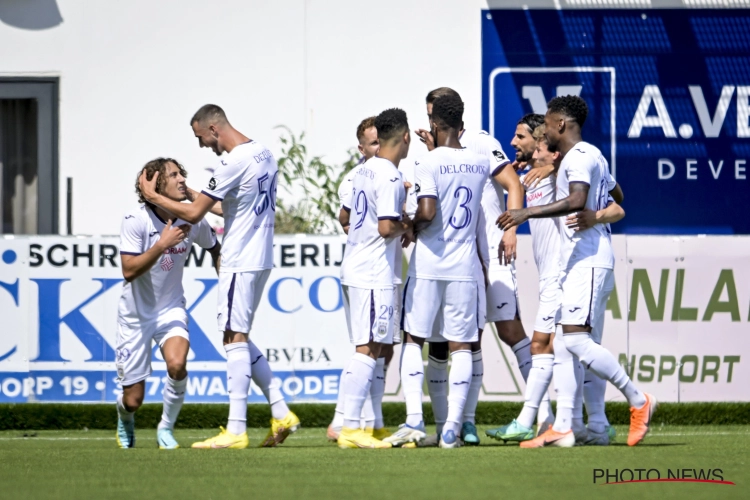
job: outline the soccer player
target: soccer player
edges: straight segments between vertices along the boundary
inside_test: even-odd
[[[410,135],[405,112],[399,109],[389,109],[379,114],[375,121],[380,146],[378,154],[357,168],[352,184],[352,197],[342,207],[350,212],[350,225],[341,272],[345,309],[351,342],[356,346],[356,351],[345,371],[344,390],[344,424],[338,439],[339,448],[390,448],[392,444],[383,442],[360,428],[360,415],[371,385],[382,345],[393,342],[394,289],[393,280],[396,268],[397,247],[401,245],[401,236],[412,232],[411,219],[402,216],[406,193],[397,166],[408,154]]]
[[[477,249],[475,234],[483,188],[490,172],[490,160],[461,146],[458,137],[461,129],[464,104],[457,95],[444,95],[434,99],[430,121],[430,134],[436,147],[421,159],[416,167],[414,188],[418,203],[414,224],[417,240],[409,265],[409,278],[404,288],[404,339],[401,367],[401,379],[407,406],[407,418],[396,433],[384,440],[397,446],[425,439],[421,400],[424,372],[421,353],[425,339],[431,336],[436,318],[442,321],[442,337],[447,340],[452,360],[452,368],[449,375],[448,416],[440,438],[440,446],[444,448],[458,447],[464,410],[473,374],[471,344],[478,341],[478,291],[474,274]]]
[[[592,336],[592,328],[604,313],[609,293],[613,286],[614,259],[608,226],[598,224],[588,229],[577,231],[566,225],[561,225],[560,281],[562,294],[559,323],[563,334],[554,338],[555,364],[561,363],[567,358],[572,359],[571,368],[579,361],[596,375],[609,381],[623,393],[631,407],[631,422],[627,444],[634,447],[644,438],[657,403],[654,397],[641,391],[636,387],[611,353],[595,342]],[[584,100],[576,96],[565,96],[551,99],[545,118],[545,136],[550,147],[558,149],[563,156],[556,183],[558,200],[550,204],[508,211],[499,218],[498,224],[505,228],[517,226],[530,218],[560,217],[587,208],[595,212],[605,207],[609,199],[609,192],[617,186],[609,173],[607,161],[596,147],[582,140],[581,130],[589,111]],[[531,448],[550,446],[570,447],[574,445],[575,439],[572,429],[573,408],[569,402],[574,400],[578,384],[574,369],[561,376],[555,371],[555,383],[558,393],[558,405],[555,423],[551,429],[534,439],[522,442],[520,447]]]
[[[371,393],[368,397],[363,408],[362,420],[366,431],[375,434],[378,439],[382,439],[388,431],[384,429],[382,414],[382,399],[385,388],[385,371],[393,353],[392,345],[382,345],[381,350],[381,355],[378,359],[371,388]],[[378,134],[374,124],[376,116],[363,119],[357,127],[358,150],[362,156],[357,166],[362,164],[374,156],[379,148]],[[339,381],[339,391],[333,419],[327,430],[327,437],[329,441],[337,442],[344,420],[344,393],[343,387],[344,377],[343,369]],[[358,169],[356,166],[346,174],[339,187],[338,192],[341,207],[350,206],[352,193],[352,182]],[[349,211],[340,208],[339,221],[345,233],[349,233]],[[400,285],[400,274],[397,281]],[[394,339],[397,334],[394,330]],[[396,266],[400,268],[399,261]]]
[[[556,219],[533,219],[529,221],[531,232],[533,253],[539,276],[539,304],[531,344],[532,364],[526,384],[524,406],[520,414],[510,424],[486,431],[487,435],[499,440],[508,441],[523,441],[534,438],[532,426],[543,398],[547,393],[552,374],[554,357],[551,339],[555,331],[555,320],[560,302],[560,295],[558,279],[559,269],[560,238]],[[531,173],[552,166],[554,172],[559,166],[562,157],[555,148],[550,149],[542,135],[544,130],[543,115],[531,115],[534,119],[533,123],[540,123],[532,134],[536,147],[530,162],[524,150],[520,160],[532,165]],[[556,177],[552,175],[540,178],[536,175],[530,183],[526,181],[529,174],[521,178],[526,190],[526,203],[528,207],[550,204],[555,201]],[[516,134],[517,150],[526,148],[525,139],[520,122]],[[540,429],[540,435],[547,429]]]
[[[531,342],[525,334],[518,309],[518,295],[515,275],[516,233],[514,228],[506,232],[499,231],[495,223],[497,219],[505,210],[505,198],[503,190],[508,191],[507,208],[521,208],[523,204],[523,188],[513,168],[505,168],[511,165],[499,142],[485,131],[464,130],[462,123],[460,135],[461,144],[475,153],[486,156],[491,163],[491,176],[483,187],[482,206],[486,222],[486,231],[491,257],[488,272],[489,286],[487,290],[487,321],[494,323],[500,339],[512,349],[522,376],[526,382],[531,365]],[[466,417],[461,432],[462,439],[468,444],[480,444],[476,430],[474,416],[483,375],[483,364],[480,339],[472,345],[473,370],[477,376],[472,378],[472,388],[466,406]],[[534,122],[526,116],[518,124],[513,142],[517,150],[521,149],[522,154],[517,153],[517,162],[527,161],[533,153],[533,144],[529,145],[528,138],[533,130],[528,129]],[[427,380],[439,381],[447,379],[447,365],[448,353],[443,344],[430,343],[430,358],[433,362],[434,375]],[[443,86],[428,93],[426,100],[428,118],[431,114],[434,100],[443,95],[461,96],[454,90]],[[548,395],[541,404],[538,416],[540,428],[550,425],[553,418]],[[434,141],[427,130],[416,131],[429,150],[434,149]]]
[[[147,202],[136,181],[136,192],[141,203],[140,207],[127,213],[122,221],[120,251],[125,283],[119,305],[116,359],[118,377],[123,389],[117,400],[118,423],[117,428],[117,442],[122,449],[135,447],[134,414],[143,402],[145,381],[152,373],[151,363],[152,341],[158,343],[167,367],[168,374],[163,394],[163,414],[157,429],[157,441],[160,449],[174,449],[179,447],[172,432],[184,400],[187,381],[186,361],[189,348],[188,323],[182,280],[184,264],[193,242],[208,250],[217,265],[221,247],[213,230],[204,218],[192,226],[168,211]],[[147,163],[140,173],[150,180],[159,177],[155,190],[163,196],[178,203],[186,199],[185,170],[176,160],[169,158],[158,158]]]
[[[247,399],[252,373],[262,358],[259,351],[253,357],[253,349],[248,339],[254,317],[273,264],[273,240],[277,177],[277,165],[272,153],[261,144],[248,138],[233,127],[219,106],[209,104],[200,108],[189,121],[200,146],[211,148],[217,156],[223,156],[206,188],[186,204],[173,201],[156,192],[154,188],[157,175],[151,182],[141,175],[140,186],[146,200],[169,211],[189,223],[197,223],[210,211],[225,218],[225,226],[219,280],[219,302],[218,327],[224,332],[223,339],[227,357],[227,382],[230,406],[227,428],[215,437],[193,444],[194,448],[246,448],[249,444],[246,429]],[[296,415],[289,410],[284,400],[275,398],[271,403],[272,418],[270,432],[260,446],[274,446],[282,442],[301,425]],[[270,382],[271,371],[265,363],[266,377]]]

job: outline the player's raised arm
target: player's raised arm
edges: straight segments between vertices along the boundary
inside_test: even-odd
[[[172,200],[156,192],[156,188],[159,172],[154,173],[153,178],[148,180],[145,172],[140,175],[139,183],[142,194],[147,201],[168,211],[180,218],[193,224],[198,224],[213,207],[217,200],[203,193],[199,193],[192,203],[183,203]]]
[[[220,201],[216,201],[209,211],[211,213],[215,215],[223,218],[224,214],[223,213],[223,209]],[[194,190],[188,187],[187,190],[187,195],[188,201],[193,202],[200,194],[200,192]]]

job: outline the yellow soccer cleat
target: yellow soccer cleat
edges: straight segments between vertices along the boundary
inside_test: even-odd
[[[375,449],[383,449],[392,447],[391,443],[386,443],[373,437],[360,429],[354,429],[343,427],[337,442],[340,449],[354,448]]]
[[[379,439],[377,440],[382,440],[392,435],[392,434],[387,428],[383,427],[384,428],[374,429],[374,430],[372,434],[374,438]]]
[[[271,428],[268,434],[264,440],[260,445],[260,447],[274,447],[284,442],[287,437],[292,433],[296,432],[300,426],[300,420],[293,412],[289,411],[285,417],[280,420],[272,418],[271,421]]]
[[[247,433],[237,435],[230,433],[224,428],[220,427],[221,431],[219,435],[200,442],[193,443],[191,447],[198,449],[220,449],[224,448],[233,449],[246,449],[249,445],[249,441]]]
[[[372,427],[365,427],[364,430],[365,433],[370,435],[371,436],[375,435],[374,434],[374,428]]]

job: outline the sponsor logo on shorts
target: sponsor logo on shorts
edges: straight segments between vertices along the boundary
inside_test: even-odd
[[[573,313],[574,312],[581,309],[581,307],[574,307],[574,308],[569,310],[569,312]]]
[[[544,320],[542,321],[548,321],[554,318],[554,316],[550,316],[548,317],[541,318]]]
[[[506,302],[501,303],[499,306],[497,306],[496,305],[497,309],[501,309],[509,303]]]

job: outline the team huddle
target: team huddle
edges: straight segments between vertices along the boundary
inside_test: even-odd
[[[524,406],[516,420],[485,433],[496,440],[518,441],[523,448],[608,444],[616,436],[603,411],[607,380],[620,389],[632,408],[628,444],[634,446],[643,440],[658,402],[637,388],[611,353],[601,346],[606,304],[614,285],[614,264],[609,225],[625,216],[620,204],[623,194],[600,151],[580,137],[589,110],[584,100],[573,95],[551,99],[546,115],[529,114],[520,119],[511,145],[516,149],[515,162],[506,157],[498,141],[487,133],[463,130],[464,103],[456,91],[443,87],[428,93],[426,103],[430,128],[415,131],[428,152],[408,162],[411,134],[405,112],[394,107],[362,122],[356,131],[363,160],[341,181],[339,222],[348,236],[340,275],[349,337],[355,351],[341,375],[336,413],[326,435],[341,448],[375,448],[437,446],[445,448],[480,444],[474,419],[483,377],[481,342],[484,325],[493,323],[500,339],[511,347],[526,385]],[[181,278],[187,251],[194,242],[210,251],[219,275],[218,329],[224,333],[230,406],[227,427],[216,437],[191,445],[195,448],[246,448],[249,444],[246,429],[247,396],[252,379],[272,405],[271,429],[261,446],[277,446],[301,425],[288,407],[264,356],[248,337],[272,264],[277,164],[269,150],[232,128],[220,107],[206,104],[190,121],[201,147],[209,147],[222,158],[206,188],[199,193],[186,188],[184,168],[173,159],[161,158],[148,163],[140,174],[135,187],[142,205],[123,219],[121,249],[125,285],[120,303],[117,366],[124,393],[118,397],[118,444],[126,449],[135,445],[134,413],[143,401],[145,379],[150,375],[151,341],[158,342],[168,370],[163,415],[156,434],[160,448],[178,448],[172,431],[184,399],[189,338]],[[528,338],[520,321],[515,271],[516,227],[530,221],[534,257],[539,273],[539,305],[532,338]],[[402,345],[399,371],[406,404],[405,422],[393,433],[384,427],[382,412],[385,376],[395,345]],[[437,430],[432,436],[426,433],[422,410],[423,385],[426,379]],[[224,218],[224,238],[220,245],[204,217],[209,211]],[[556,413],[552,412],[548,392],[553,376],[557,397]],[[421,355],[426,341],[430,349],[426,369]],[[405,255],[409,265],[404,277],[402,265]],[[589,422],[582,423],[584,404]]]

